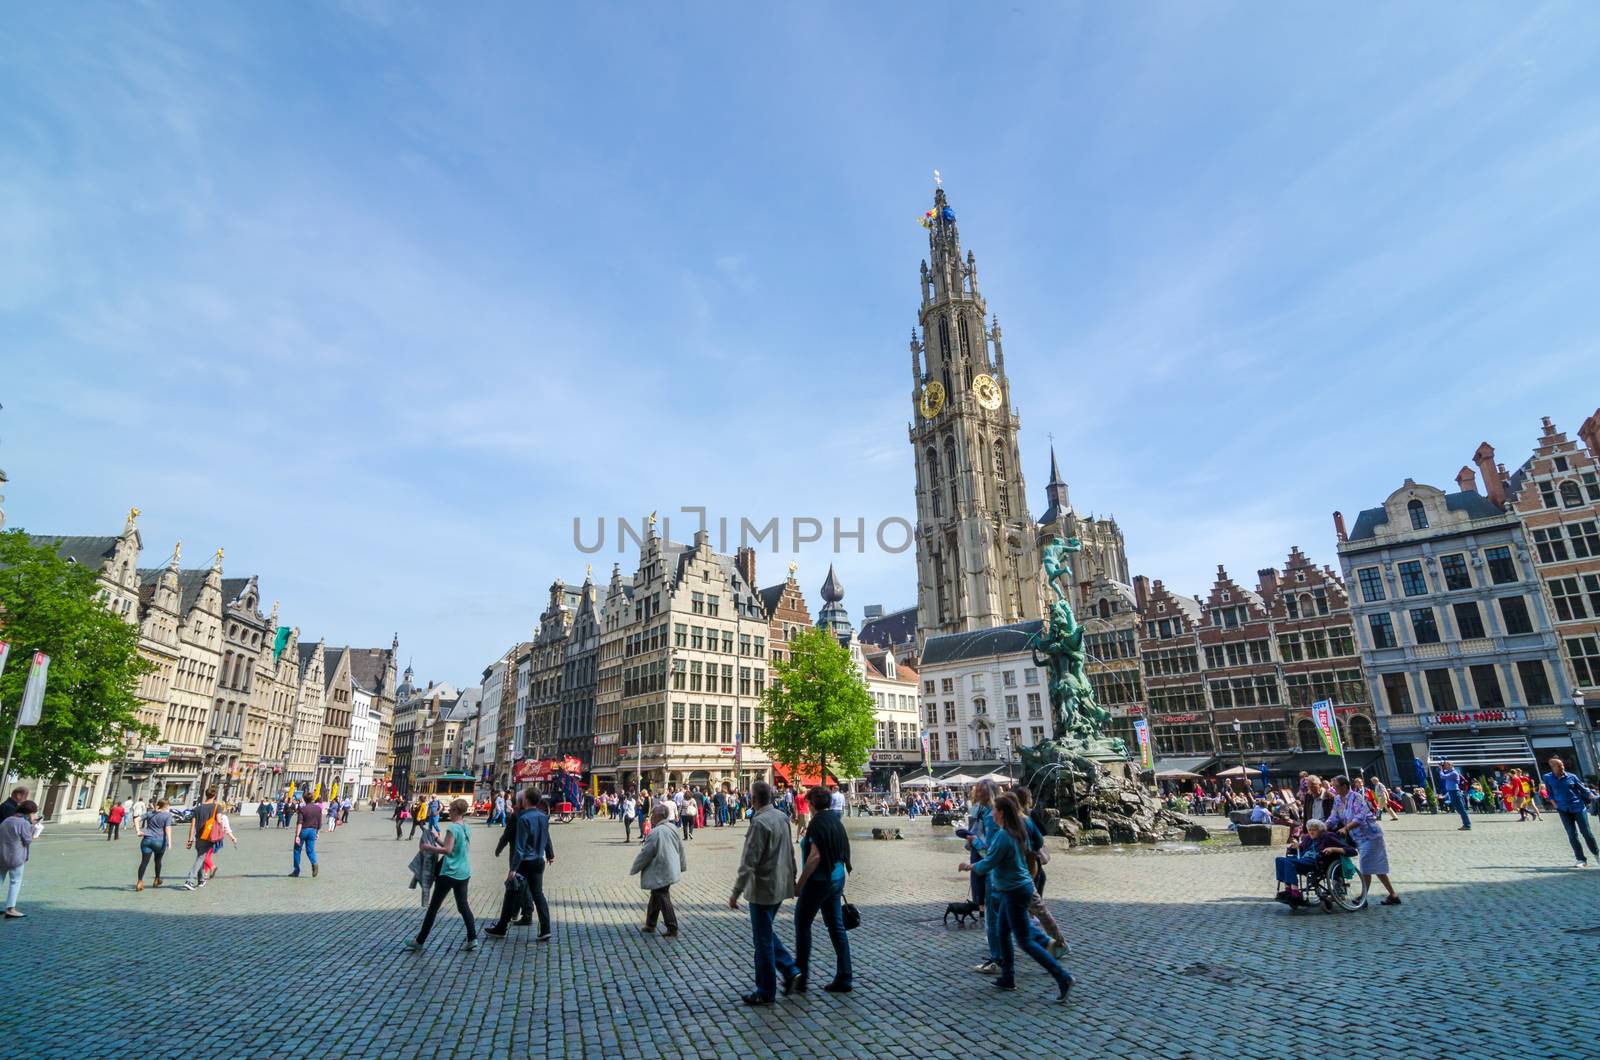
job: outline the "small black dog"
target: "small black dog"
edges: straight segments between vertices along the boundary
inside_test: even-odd
[[[957,918],[957,926],[961,927],[964,921],[973,921],[983,918],[983,910],[978,903],[970,901],[948,903],[944,915],[944,921],[947,927],[949,918],[953,915]]]

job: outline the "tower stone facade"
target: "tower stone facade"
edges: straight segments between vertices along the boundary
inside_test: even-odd
[[[908,433],[915,455],[917,494],[918,640],[945,633],[984,629],[1042,617],[1043,587],[1035,525],[1029,515],[1017,444],[1020,422],[1012,405],[997,319],[986,325],[987,306],[979,290],[977,267],[970,250],[963,257],[955,216],[941,187],[926,221],[929,232],[929,259],[922,262],[919,326],[911,341],[913,418]]]

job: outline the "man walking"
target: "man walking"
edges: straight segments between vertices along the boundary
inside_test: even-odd
[[[302,848],[310,863],[312,876],[317,877],[319,869],[316,848],[316,840],[323,821],[323,807],[306,794],[294,812],[296,819],[292,877],[300,877]]]
[[[213,787],[205,791],[206,802],[196,806],[190,819],[186,848],[194,848],[196,857],[184,884],[185,891],[193,891],[205,885],[207,878],[202,869],[207,856],[214,847],[220,847],[223,838],[221,828],[216,819],[220,809],[216,801],[217,789]]]
[[[698,816],[698,806],[695,793],[687,789],[679,794],[679,818],[682,829],[683,838],[689,840],[693,838],[693,830]]]
[[[1471,830],[1472,824],[1468,813],[1467,798],[1464,790],[1467,782],[1465,777],[1454,768],[1451,760],[1443,760],[1439,771],[1440,791],[1447,805],[1456,810],[1460,817],[1462,824],[1458,830]]]
[[[17,786],[11,793],[8,799],[0,803],[0,822],[20,812],[20,805],[28,800],[30,790],[25,786]]]
[[[264,797],[258,803],[257,811],[260,829],[266,829],[269,818],[273,811],[273,803]]]
[[[773,923],[782,901],[795,895],[796,871],[788,818],[772,805],[773,791],[765,781],[758,781],[751,788],[752,814],[743,849],[740,866],[729,902],[729,908],[737,911],[741,894],[748,894],[754,951],[755,991],[742,997],[745,1004],[755,1006],[772,1004],[776,996],[777,976],[781,974],[785,996],[792,991],[799,970],[793,958],[774,933]]]
[[[550,913],[543,889],[544,872],[548,864],[553,864],[554,854],[550,834],[546,801],[527,788],[522,795],[522,804],[513,829],[508,830],[511,840],[511,870],[506,878],[509,884],[519,875],[525,880],[539,921],[538,941],[548,941],[551,937]],[[526,927],[531,922],[530,911],[523,909],[520,917],[513,922],[515,891],[508,889],[499,918],[485,932],[492,938],[504,938],[511,923]]]
[[[1580,833],[1587,845],[1588,851],[1600,858],[1600,849],[1590,828],[1587,808],[1596,796],[1575,775],[1566,771],[1562,759],[1553,756],[1549,761],[1550,770],[1543,775],[1543,780],[1564,827],[1576,860],[1574,868],[1588,868],[1588,860],[1579,841]]]

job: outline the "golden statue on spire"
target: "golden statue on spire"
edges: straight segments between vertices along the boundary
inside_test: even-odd
[[[136,506],[132,506],[129,510],[127,520],[130,524],[138,518],[142,511]]]

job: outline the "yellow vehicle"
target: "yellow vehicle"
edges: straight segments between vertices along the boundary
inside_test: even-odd
[[[477,780],[472,774],[460,771],[453,771],[420,777],[417,800],[425,802],[437,797],[441,807],[441,817],[452,800],[456,798],[465,798],[473,807],[472,813],[476,811],[475,795]]]

